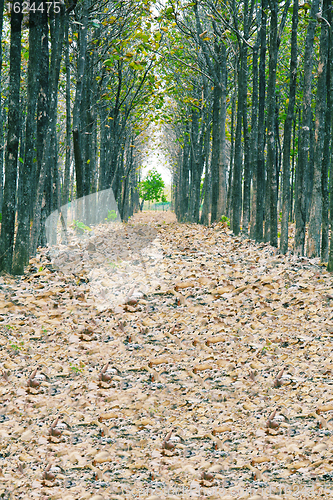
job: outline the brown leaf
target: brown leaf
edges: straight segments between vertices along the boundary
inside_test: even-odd
[[[45,470],[43,474],[43,479],[47,481],[54,481],[56,477],[54,473],[52,472],[50,472],[51,467],[51,463],[50,465],[49,463]]]

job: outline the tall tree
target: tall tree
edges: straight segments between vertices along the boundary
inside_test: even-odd
[[[232,229],[235,234],[239,233],[240,229],[242,210],[242,201],[243,203],[243,231],[247,234],[250,215],[250,187],[251,181],[250,162],[249,155],[250,151],[249,144],[249,136],[247,114],[247,84],[248,76],[247,65],[248,43],[249,32],[254,3],[252,1],[249,9],[248,0],[244,0],[243,5],[243,35],[241,35],[238,24],[238,18],[236,14],[236,4],[234,0],[233,1],[234,24],[238,41],[239,49],[239,57],[237,63],[238,86],[237,107],[236,127],[235,142],[235,151],[233,171],[232,198]],[[243,160],[244,162],[244,188],[242,197]],[[243,131],[243,149],[242,146],[242,129]]]
[[[267,21],[267,0],[261,0],[261,13],[260,36],[260,51],[259,74],[259,98],[258,121],[258,144],[257,167],[256,184],[257,182],[256,207],[256,222],[255,239],[260,243],[263,239],[264,204],[265,180],[265,158],[264,154],[265,142],[265,113],[266,79],[265,75],[266,61],[266,45],[267,27],[266,29]]]
[[[313,0],[311,6],[305,43],[304,58],[303,100],[302,107],[302,123],[300,133],[299,156],[296,175],[297,177],[297,186],[295,206],[296,232],[295,230],[295,252],[301,255],[305,254],[304,253],[306,222],[306,197],[309,172],[309,148],[311,123],[312,77],[314,42],[315,33],[317,22],[317,16],[319,9],[319,0]]]
[[[83,149],[84,145],[82,125],[82,111],[81,109],[84,85],[87,51],[87,42],[88,34],[87,30],[88,26],[88,0],[83,0],[80,7],[78,35],[78,50],[77,73],[75,100],[73,112],[73,143],[75,163],[77,194],[77,198],[83,197],[85,193],[85,176],[83,160]]]
[[[29,18],[29,60],[27,76],[27,111],[25,137],[25,151],[24,162],[20,164],[19,187],[20,196],[18,202],[18,224],[13,261],[13,274],[23,274],[24,270],[24,266],[28,264],[29,259],[30,223],[33,206],[33,199],[31,196],[34,180],[34,165],[37,161],[35,152],[36,146],[35,138],[36,136],[36,113],[38,92],[39,74],[39,62],[41,43],[41,17],[39,12],[35,13],[31,12]]]
[[[54,195],[53,184],[57,187],[58,180],[54,173],[55,168],[54,163],[55,159],[53,154],[54,150],[57,146],[56,134],[58,87],[64,31],[64,6],[61,6],[60,11],[51,12],[50,18],[51,34],[51,67],[46,66],[44,70],[47,74],[45,78],[48,82],[48,91],[46,99],[47,118],[44,142],[43,147],[43,155],[41,159],[41,166],[38,181],[36,197],[34,207],[33,222],[30,237],[30,254],[35,255],[39,239],[45,230],[45,226],[42,223],[42,212],[45,211],[45,218],[50,215],[51,210],[59,208],[60,201],[59,194]]]
[[[205,38],[205,33],[208,31],[203,29],[199,14],[198,3],[197,0],[194,5],[194,9],[196,20],[196,37],[203,54],[213,85],[213,102],[212,141],[211,178],[211,222],[217,221],[226,210],[227,198],[226,173],[225,131],[226,113],[227,72],[226,57],[226,49],[223,37],[215,22],[213,22],[214,36],[215,40],[213,44],[208,44]]]
[[[1,100],[0,101],[0,213],[2,209],[3,189],[3,146],[4,142],[3,137],[3,112]],[[2,47],[2,40],[3,24],[4,4],[4,0],[0,0],[0,47]],[[2,50],[0,50],[0,95],[2,92],[2,86],[1,84],[2,80]]]
[[[269,73],[267,91],[267,159],[267,191],[269,202],[269,214],[266,214],[266,222],[269,226],[270,241],[271,245],[277,247],[277,184],[275,138],[275,126],[276,88],[276,74],[278,50],[278,0],[269,0],[270,10],[270,26],[269,49]]]
[[[250,6],[248,0],[244,0],[243,15],[244,23],[243,36],[244,40],[240,42],[242,46],[241,51],[241,66],[243,66],[241,75],[243,87],[242,100],[242,112],[244,155],[244,169],[243,192],[243,207],[242,230],[243,234],[248,234],[248,231],[250,219],[250,203],[251,193],[250,193],[252,173],[251,169],[250,152],[250,140],[248,120],[248,69],[248,65],[247,61],[248,57],[248,41],[250,34],[250,28],[252,21],[252,17],[254,6],[254,1],[252,0]],[[238,33],[238,22],[236,26]]]
[[[257,199],[257,165],[256,165],[258,145],[258,108],[259,104],[258,95],[258,56],[259,48],[260,26],[260,20],[257,14],[257,34],[255,43],[253,47],[252,64],[252,99],[251,130],[251,137],[250,160],[250,167],[252,175],[252,204],[251,209],[250,232],[250,238],[255,239],[255,223]]]
[[[288,250],[288,227],[290,200],[291,196],[290,187],[290,163],[291,141],[292,130],[294,119],[294,113],[296,93],[297,73],[297,38],[298,16],[298,0],[294,0],[293,5],[292,30],[291,42],[290,67],[289,101],[288,102],[287,115],[284,123],[283,146],[283,159],[282,182],[282,214],[281,227],[280,250],[284,255]]]
[[[323,195],[322,186],[323,152],[325,133],[325,119],[327,91],[327,74],[328,48],[328,28],[327,15],[331,2],[328,0],[323,0],[322,14],[318,19],[322,18],[321,27],[319,64],[318,68],[317,79],[315,134],[314,138],[315,142],[314,159],[314,177],[310,211],[309,224],[307,243],[307,255],[309,258],[320,256],[320,253]]]
[[[71,97],[70,93],[71,89],[71,75],[70,68],[69,45],[69,15],[67,12],[65,15],[65,33],[64,44],[66,76],[66,143],[65,162],[65,166],[63,182],[62,197],[61,201],[62,205],[67,205],[69,198],[70,176],[71,148]],[[67,210],[63,215],[66,221],[67,215]]]
[[[0,270],[11,272],[12,268],[12,260],[14,240],[15,224],[16,198],[17,168],[20,131],[20,88],[21,66],[21,43],[22,13],[22,0],[18,2],[19,8],[12,8],[11,15],[10,69],[9,78],[9,94],[8,113],[7,136],[7,143],[5,157],[5,178],[3,202],[2,220],[0,242]]]

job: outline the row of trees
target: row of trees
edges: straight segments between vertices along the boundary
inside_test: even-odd
[[[286,254],[290,237],[289,222],[295,222],[294,252],[329,261],[329,269],[333,269],[333,241],[329,257],[329,230],[333,215],[332,147],[333,49],[331,4],[328,0],[315,0],[301,4],[296,0],[199,0],[104,0],[97,3],[92,0],[65,0],[49,2],[13,2],[4,12],[4,0],[0,0],[0,31],[2,39],[0,58],[1,105],[0,110],[0,202],[2,214],[0,245],[0,270],[21,274],[39,244],[45,244],[44,223],[49,214],[75,197],[79,198],[112,187],[123,221],[139,208],[139,172],[153,123],[161,125],[163,143],[172,164],[174,205],[178,220],[208,224],[228,215],[234,234],[242,232],[259,241],[268,241]]]
[[[4,0],[0,0],[0,32],[3,39],[0,64],[1,71],[0,148],[0,211],[2,215],[0,246],[0,270],[21,275],[31,255],[35,254],[37,245],[46,245],[45,222],[48,215],[75,197],[79,198],[103,189],[113,188],[121,217],[125,221],[139,206],[139,193],[137,188],[145,144],[148,139],[147,131],[152,113],[162,102],[156,70],[158,63],[156,55],[162,36],[160,32],[151,30],[152,13],[150,0],[111,1],[73,0],[46,2],[40,0],[28,2],[20,0],[4,6]]]
[[[170,20],[169,41],[165,49],[169,64],[164,66],[164,77],[169,86],[169,117],[165,116],[165,133],[168,138],[167,145],[174,168],[176,213],[180,220],[205,223],[219,221],[222,215],[230,217],[233,232],[247,234],[258,241],[268,241],[283,253],[287,253],[290,234],[288,222],[295,221],[294,252],[311,257],[319,257],[333,269],[333,240],[329,259],[329,229],[333,215],[333,184],[329,185],[333,146],[331,142],[333,82],[332,54],[333,49],[331,1],[315,0],[301,4],[296,0],[243,0],[239,2],[214,0],[191,1],[169,0],[163,14]]]

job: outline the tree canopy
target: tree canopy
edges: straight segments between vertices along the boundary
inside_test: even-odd
[[[244,233],[259,242],[269,242],[283,253],[290,251],[327,262],[332,269],[333,247],[329,256],[329,241],[333,210],[331,165],[332,159],[332,104],[333,86],[331,12],[328,0],[317,0],[301,4],[296,0],[229,0],[225,2],[218,0],[137,0],[117,1],[69,0],[50,4],[48,9],[37,9],[23,0],[9,4],[0,3],[2,47],[0,61],[1,102],[0,107],[0,202],[2,217],[0,244],[0,270],[21,273],[38,246],[46,244],[44,222],[50,214],[74,199],[84,197],[101,190],[112,189],[123,221],[139,209],[140,168],[151,146],[150,131],[154,130],[172,172],[172,204],[179,221],[207,224],[216,223],[224,216],[229,218],[234,234]]]

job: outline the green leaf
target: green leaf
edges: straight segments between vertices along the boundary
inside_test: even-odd
[[[90,22],[90,23],[93,27],[98,28],[100,27],[100,21],[97,19],[92,19]]]
[[[142,70],[144,69],[142,65],[139,63],[132,61],[134,62],[129,63],[129,65],[132,69],[137,70]]]

